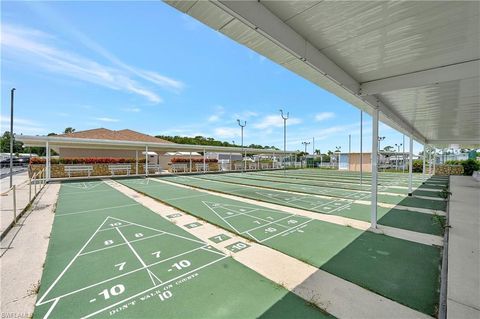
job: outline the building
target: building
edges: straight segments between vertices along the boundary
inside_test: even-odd
[[[159,143],[170,144],[175,145],[175,143],[162,139],[128,129],[118,130],[117,131],[104,128],[98,128],[87,130],[57,135],[57,137],[73,138],[94,140],[125,141],[136,142]],[[59,155],[60,158],[76,158],[99,157],[124,158],[134,159],[139,156],[137,150],[125,149],[92,148],[52,147]],[[149,164],[160,164],[162,167],[166,167],[168,163],[174,155],[163,153],[148,151]],[[145,156],[145,150],[140,154]]]

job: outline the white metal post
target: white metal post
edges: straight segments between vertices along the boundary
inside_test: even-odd
[[[46,145],[46,180],[49,181],[51,176],[51,166],[50,149],[49,143],[47,140]]]
[[[433,161],[433,170],[432,174],[435,175],[436,165],[436,149],[434,146],[433,151],[433,155],[432,153]]]
[[[138,175],[138,150],[136,150],[135,153],[135,174]]]
[[[423,156],[422,161],[423,159],[422,174],[424,178],[426,171],[426,144],[424,144],[423,147]]]
[[[403,158],[402,165],[402,172],[405,173],[405,136],[403,133],[403,141],[402,143],[403,147],[402,152],[403,150],[402,157]]]
[[[146,146],[145,151],[145,156],[146,160],[145,165],[145,176],[148,177],[148,167],[149,157],[148,150],[148,146]]]
[[[360,110],[360,183],[362,186],[363,182],[363,110]]]
[[[203,149],[203,171],[205,174],[206,170],[206,151],[207,150]]]
[[[373,112],[372,121],[372,136],[371,169],[372,170],[371,179],[371,228],[376,229],[377,227],[377,188],[378,190],[377,184],[378,180],[377,179],[378,169],[377,164],[378,166],[378,126],[379,110],[375,109]]]
[[[412,196],[412,187],[413,169],[413,138],[411,134],[410,133],[409,140],[409,166],[408,191],[409,189],[408,194],[410,196]]]

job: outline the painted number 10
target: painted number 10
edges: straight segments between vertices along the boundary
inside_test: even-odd
[[[112,296],[116,296],[122,294],[125,290],[125,289],[124,285],[120,284],[114,286],[109,289],[105,289],[98,294],[99,295],[103,295],[104,299],[106,300],[110,298]]]
[[[183,260],[177,263],[174,263],[172,266],[176,268],[177,270],[181,270],[181,269],[189,267],[191,265],[190,261],[186,260]]]

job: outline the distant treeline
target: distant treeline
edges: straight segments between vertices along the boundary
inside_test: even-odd
[[[175,136],[157,135],[156,137],[175,143],[180,144],[203,145],[219,146],[232,147],[242,147],[239,145],[223,141],[215,140],[214,138],[199,136],[192,137],[180,136]],[[271,146],[266,146],[255,144],[251,144],[249,145],[245,145],[245,147],[261,149],[273,149],[278,150],[278,148]]]

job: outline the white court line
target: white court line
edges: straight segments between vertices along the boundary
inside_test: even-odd
[[[94,209],[81,211],[73,212],[71,213],[55,214],[57,216],[65,216],[79,214],[92,212],[104,210],[114,209],[133,206],[138,206],[141,204],[135,203],[134,204],[130,204],[115,206],[103,208]]]
[[[118,244],[102,248],[86,252],[79,255],[79,256],[83,256],[86,255],[100,251],[106,250],[117,247],[122,246],[127,244],[125,243],[120,243],[122,244]],[[167,233],[162,233],[160,234],[153,235],[139,239],[130,242],[136,242],[152,238],[164,235]]]
[[[99,230],[105,223],[108,219],[110,217],[107,217],[96,230],[82,247],[59,275],[45,292],[39,299],[36,304],[37,306],[43,304],[43,302],[42,302],[45,297],[52,289],[73,263],[78,257],[83,250],[90,242],[94,237]]]
[[[204,244],[204,242],[190,238],[179,235],[161,230],[160,230],[150,227],[142,225],[136,223],[123,220],[118,218],[110,217],[110,218],[118,220],[123,222],[130,223],[137,226],[146,228],[152,230],[159,231],[157,232],[162,232],[169,235],[187,240],[199,243]]]
[[[199,195],[194,195],[179,197],[167,199],[164,200],[167,201],[173,201],[183,199],[187,199],[191,198],[202,197],[206,196],[206,194],[201,194]]]
[[[108,309],[125,302],[129,300],[137,297],[147,292],[160,287],[171,282],[179,279],[180,278],[190,274],[190,273],[198,271],[204,268],[214,264],[228,257],[229,256],[225,256],[199,267],[167,281],[163,282],[163,283],[150,288],[146,290],[129,297],[111,305],[83,317],[80,319],[84,319],[89,318]]]
[[[44,316],[43,319],[47,319],[50,315],[53,310],[56,306],[56,305],[59,301],[60,299],[58,298],[54,300],[54,301]]]
[[[292,227],[279,233],[272,236],[264,239],[259,242],[262,243],[275,237],[284,233],[295,229],[312,221],[314,219],[309,219],[309,220],[305,222],[298,225]]]
[[[227,256],[223,253],[218,251],[214,251],[207,248],[206,249],[206,245],[205,247],[201,247],[201,249],[209,252],[217,254],[223,256]]]
[[[60,299],[85,290],[105,283],[134,273],[159,264],[166,262],[172,259],[177,258],[179,257],[201,249],[209,245],[205,244],[204,246],[198,247],[182,253],[176,255],[159,261],[151,264],[146,267],[141,267],[119,275],[103,280],[94,284],[92,284],[64,294],[48,300],[42,303],[41,305],[54,301],[56,299]]]
[[[205,203],[205,201],[203,201],[201,202],[205,204],[204,205],[208,208],[216,215],[227,224],[234,230],[238,233],[240,233],[240,231],[238,230],[222,217],[213,210],[210,206]]]
[[[144,267],[146,268],[148,274],[154,285],[156,284],[154,279],[153,278],[153,277],[159,281],[161,283],[162,281],[154,274],[148,269],[146,264],[143,260],[138,254],[129,241],[128,241],[118,227],[116,229],[125,242],[133,253],[143,266]]]
[[[88,194],[87,192],[83,191],[84,192],[81,191],[77,192],[72,192],[62,193],[62,196],[81,194]],[[104,192],[108,192],[111,190],[107,189],[105,190],[100,190],[94,192],[96,193]]]
[[[255,227],[241,233],[242,234],[247,233],[254,230],[270,225],[288,218],[290,218],[296,215],[291,214],[290,215],[280,219]],[[276,225],[286,228],[288,228],[289,227],[284,225],[278,224]],[[247,216],[254,218],[255,220],[255,217],[249,215]]]

